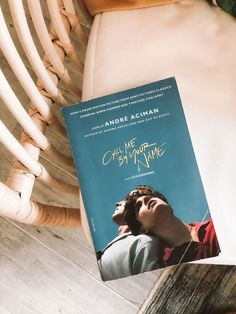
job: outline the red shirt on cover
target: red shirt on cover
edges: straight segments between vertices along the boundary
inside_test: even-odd
[[[220,250],[219,244],[216,235],[212,220],[210,219],[206,221],[201,223],[191,223],[190,225],[196,228],[196,232],[198,236],[200,242],[193,242],[195,241],[188,242],[173,248],[165,248],[163,256],[164,265],[167,266],[174,265],[179,263],[192,261],[216,256],[219,254]]]

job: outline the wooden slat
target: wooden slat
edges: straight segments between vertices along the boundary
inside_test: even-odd
[[[1,254],[0,257],[1,276],[0,283],[0,303],[3,308],[11,313],[17,314],[24,313],[43,314],[48,313],[52,314],[61,313],[97,313],[95,314],[104,313],[124,313],[129,314],[137,312],[137,308],[129,302],[97,280],[88,275],[79,265],[47,248],[18,228],[1,218],[0,223],[0,232],[1,236],[0,249]]]
[[[0,143],[0,181],[5,182],[9,173],[9,169],[12,163],[11,164],[12,157]]]
[[[6,59],[5,59],[0,50],[0,67],[3,71],[4,75],[6,75],[7,78],[9,83],[25,109],[27,109],[29,105],[29,100],[28,96],[24,93],[14,74],[7,63]],[[9,130],[12,131],[16,127],[18,123],[6,107],[0,98],[0,119],[4,121]]]
[[[209,313],[216,314],[225,313],[236,310],[236,266],[210,265],[187,264],[182,265],[170,268],[164,272],[155,285],[139,312],[139,314],[154,314],[158,313],[169,314],[173,313],[178,314],[186,313],[190,314],[205,314]]]
[[[59,254],[70,261],[76,264],[96,280],[101,281],[100,277],[94,252],[87,242],[85,236],[80,228],[45,228],[36,226],[24,225],[16,223],[17,225],[25,231],[29,235],[37,239],[41,243],[46,246],[57,254]],[[107,282],[104,285],[115,291],[138,307],[143,303],[148,293],[153,286],[159,276],[161,275],[162,271],[155,271],[130,277]]]

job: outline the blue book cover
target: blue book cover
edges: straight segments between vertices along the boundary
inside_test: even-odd
[[[164,80],[72,105],[62,109],[80,186],[101,274],[103,280],[110,280],[184,262],[215,256],[219,254],[220,250],[212,221],[210,215],[207,201],[194,153],[189,132],[175,78],[169,78]]]

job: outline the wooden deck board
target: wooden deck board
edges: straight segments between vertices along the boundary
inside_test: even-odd
[[[58,254],[62,256],[69,261],[77,265],[92,277],[122,296],[123,297],[139,307],[144,301],[148,293],[155,283],[157,279],[161,274],[162,271],[151,272],[117,280],[111,281],[104,283],[101,281],[94,252],[87,242],[83,232],[80,228],[47,228],[29,225],[17,224],[18,227],[23,229],[28,235],[36,239],[40,243],[45,246],[57,255]]]
[[[181,264],[183,265],[174,266],[166,270],[158,280],[138,313],[141,314],[154,314],[158,313],[165,314],[180,314],[184,313],[189,314],[225,314],[231,312],[236,311],[236,266],[193,264]]]
[[[132,304],[98,280],[92,277],[77,264],[49,249],[18,228],[13,225],[2,218],[0,221],[0,232],[1,236],[0,249],[1,253],[0,258],[1,275],[0,284],[0,303],[3,308],[13,314],[28,314],[32,313],[49,314],[63,313],[67,314],[78,313],[108,313],[137,313],[137,307]]]

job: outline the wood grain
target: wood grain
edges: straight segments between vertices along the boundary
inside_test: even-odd
[[[158,313],[169,314],[173,313],[178,314],[186,313],[187,314],[205,314],[209,313],[216,314],[226,313],[233,310],[236,310],[236,267],[234,266],[211,265],[193,264],[184,264],[167,269],[158,280],[138,313],[141,314],[154,314]]]
[[[37,226],[18,224],[13,223],[18,227],[32,237],[36,239],[41,244],[49,249],[53,252],[62,256],[69,261],[75,264],[86,272],[91,277],[96,281],[100,281],[104,286],[112,291],[114,291],[138,307],[140,307],[144,301],[148,293],[155,283],[157,279],[161,274],[162,270],[138,275],[127,278],[111,281],[104,283],[101,280],[93,248],[88,244],[84,234],[80,228],[46,228]]]
[[[29,236],[24,232],[3,219],[0,219],[0,236],[1,240],[0,245],[0,265],[1,269],[0,292],[0,303],[3,308],[13,314],[46,314],[63,313],[67,314],[71,313],[104,313],[104,308],[107,313],[137,313],[137,307],[107,287],[101,282],[92,277],[74,262],[53,251],[41,244],[35,239]]]

